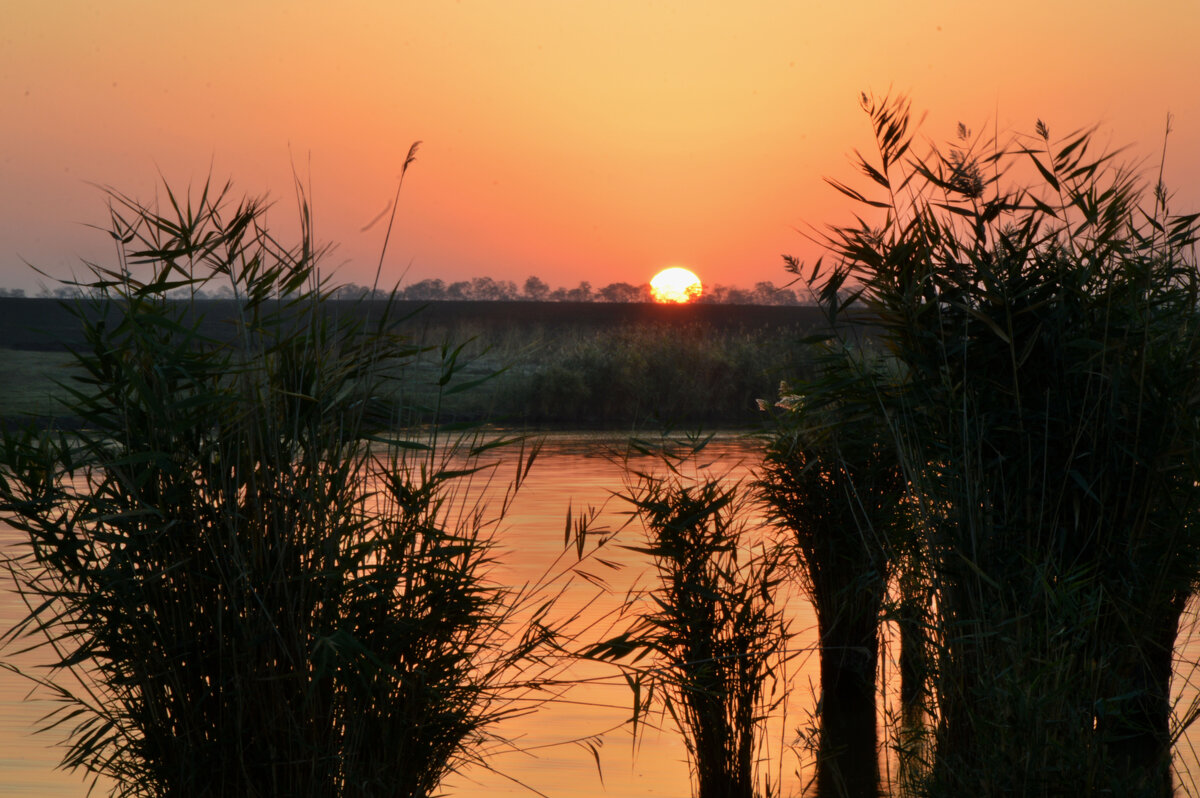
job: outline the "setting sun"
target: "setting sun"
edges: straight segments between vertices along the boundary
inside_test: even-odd
[[[671,267],[658,273],[650,282],[651,292],[655,301],[661,303],[686,303],[696,299],[702,294],[702,283],[694,273],[687,269],[679,267]]]

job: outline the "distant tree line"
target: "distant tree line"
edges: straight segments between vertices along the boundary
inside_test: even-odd
[[[484,277],[448,283],[438,278],[420,280],[399,291],[403,299],[426,301],[464,300],[485,301],[518,301],[640,303],[654,301],[648,283],[637,285],[624,282],[616,282],[595,289],[589,281],[582,281],[575,288],[553,287],[536,276],[529,276],[520,289],[515,282]],[[801,305],[794,289],[775,286],[771,281],[761,281],[751,290],[721,285],[707,286],[697,302],[715,304]],[[382,295],[386,292],[349,283],[338,290],[338,298],[359,298],[373,293]]]
[[[537,276],[529,276],[520,288],[514,281],[482,277],[449,283],[437,278],[420,280],[398,290],[397,295],[400,299],[420,301],[521,301],[639,303],[654,301],[648,283],[637,285],[624,282],[616,282],[595,289],[589,281],[582,281],[574,288],[552,287]],[[792,305],[804,304],[792,288],[776,286],[772,281],[760,281],[751,289],[719,285],[706,286],[697,302],[705,304]],[[391,291],[348,283],[334,291],[334,299],[387,298]],[[71,298],[86,293],[81,287],[67,284],[51,288],[43,286],[35,296],[46,298]],[[233,299],[231,286],[223,285],[192,291],[194,299]],[[22,289],[0,288],[0,297],[26,297],[26,292]]]

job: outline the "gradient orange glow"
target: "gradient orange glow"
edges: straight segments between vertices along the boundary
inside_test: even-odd
[[[293,226],[293,170],[311,186],[319,238],[339,244],[329,264],[343,280],[370,283],[379,259],[384,227],[367,225],[388,204],[410,143],[425,142],[406,183],[384,268],[384,281],[487,276],[519,282],[534,274],[555,285],[640,283],[647,271],[676,258],[695,266],[709,283],[750,287],[760,280],[785,281],[780,254],[814,259],[821,250],[796,231],[847,219],[852,209],[822,181],[825,176],[854,180],[846,154],[872,145],[858,93],[902,91],[929,114],[921,130],[935,143],[949,140],[958,122],[1001,134],[1029,132],[1039,116],[1060,134],[1098,122],[1103,143],[1129,147],[1128,158],[1157,162],[1167,112],[1176,119],[1166,167],[1179,212],[1200,206],[1200,93],[1194,89],[1194,43],[1200,39],[1200,6],[1193,0],[1161,0],[1138,7],[1081,0],[1012,0],[1002,6],[936,1],[863,0],[855,4],[678,0],[562,3],[558,0],[463,0],[457,3],[289,2],[179,4],[114,0],[104,3],[13,3],[0,30],[0,286],[35,284],[22,259],[64,275],[83,258],[110,259],[108,240],[87,225],[107,223],[98,183],[150,200],[161,176],[176,186],[232,178],[239,191],[278,199],[270,221],[284,237]]]
[[[693,301],[702,295],[702,284],[699,278],[690,270],[680,267],[671,267],[661,271],[654,276],[650,282],[651,294],[656,302],[681,304]]]

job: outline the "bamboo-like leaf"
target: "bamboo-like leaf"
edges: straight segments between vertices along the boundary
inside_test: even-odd
[[[1057,178],[1041,161],[1037,154],[1031,151],[1027,151],[1030,159],[1038,170],[1048,185],[1055,191],[1060,191],[1060,185]]]
[[[887,209],[889,206],[887,202],[868,199],[860,193],[847,185],[832,179],[826,177],[826,181],[837,190],[843,194],[857,201],[872,207]]]

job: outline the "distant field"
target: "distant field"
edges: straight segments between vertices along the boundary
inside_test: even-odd
[[[756,421],[755,398],[772,398],[779,381],[803,370],[808,355],[800,340],[823,325],[818,311],[811,307],[507,302],[401,302],[395,315],[406,318],[401,328],[418,341],[436,345],[466,343],[468,379],[501,370],[499,376],[470,391],[455,395],[443,408],[451,418],[525,425],[609,426],[643,423],[747,424]],[[6,390],[0,394],[0,419],[62,415],[55,398],[62,392],[55,384],[72,377],[70,349],[85,344],[78,323],[58,300],[0,298],[0,373],[7,375]],[[407,399],[432,404],[435,366],[429,361],[407,371],[404,383]],[[220,338],[237,308],[233,301],[196,302],[205,332]],[[329,313],[379,314],[382,302],[329,302]]]
[[[698,323],[719,330],[765,329],[800,326],[812,328],[823,323],[818,310],[807,306],[694,305],[539,302],[475,302],[471,301],[419,302],[396,302],[395,315],[411,317],[408,324],[414,331],[441,328],[472,327],[482,332],[526,327],[592,329],[608,329],[626,325],[681,326]],[[84,343],[77,322],[58,299],[0,297],[0,347],[22,350],[61,350]],[[215,335],[228,326],[224,322],[234,316],[237,306],[233,301],[213,300],[196,302],[195,310],[206,318],[205,330]],[[336,313],[380,313],[384,302],[329,301],[329,311]]]

